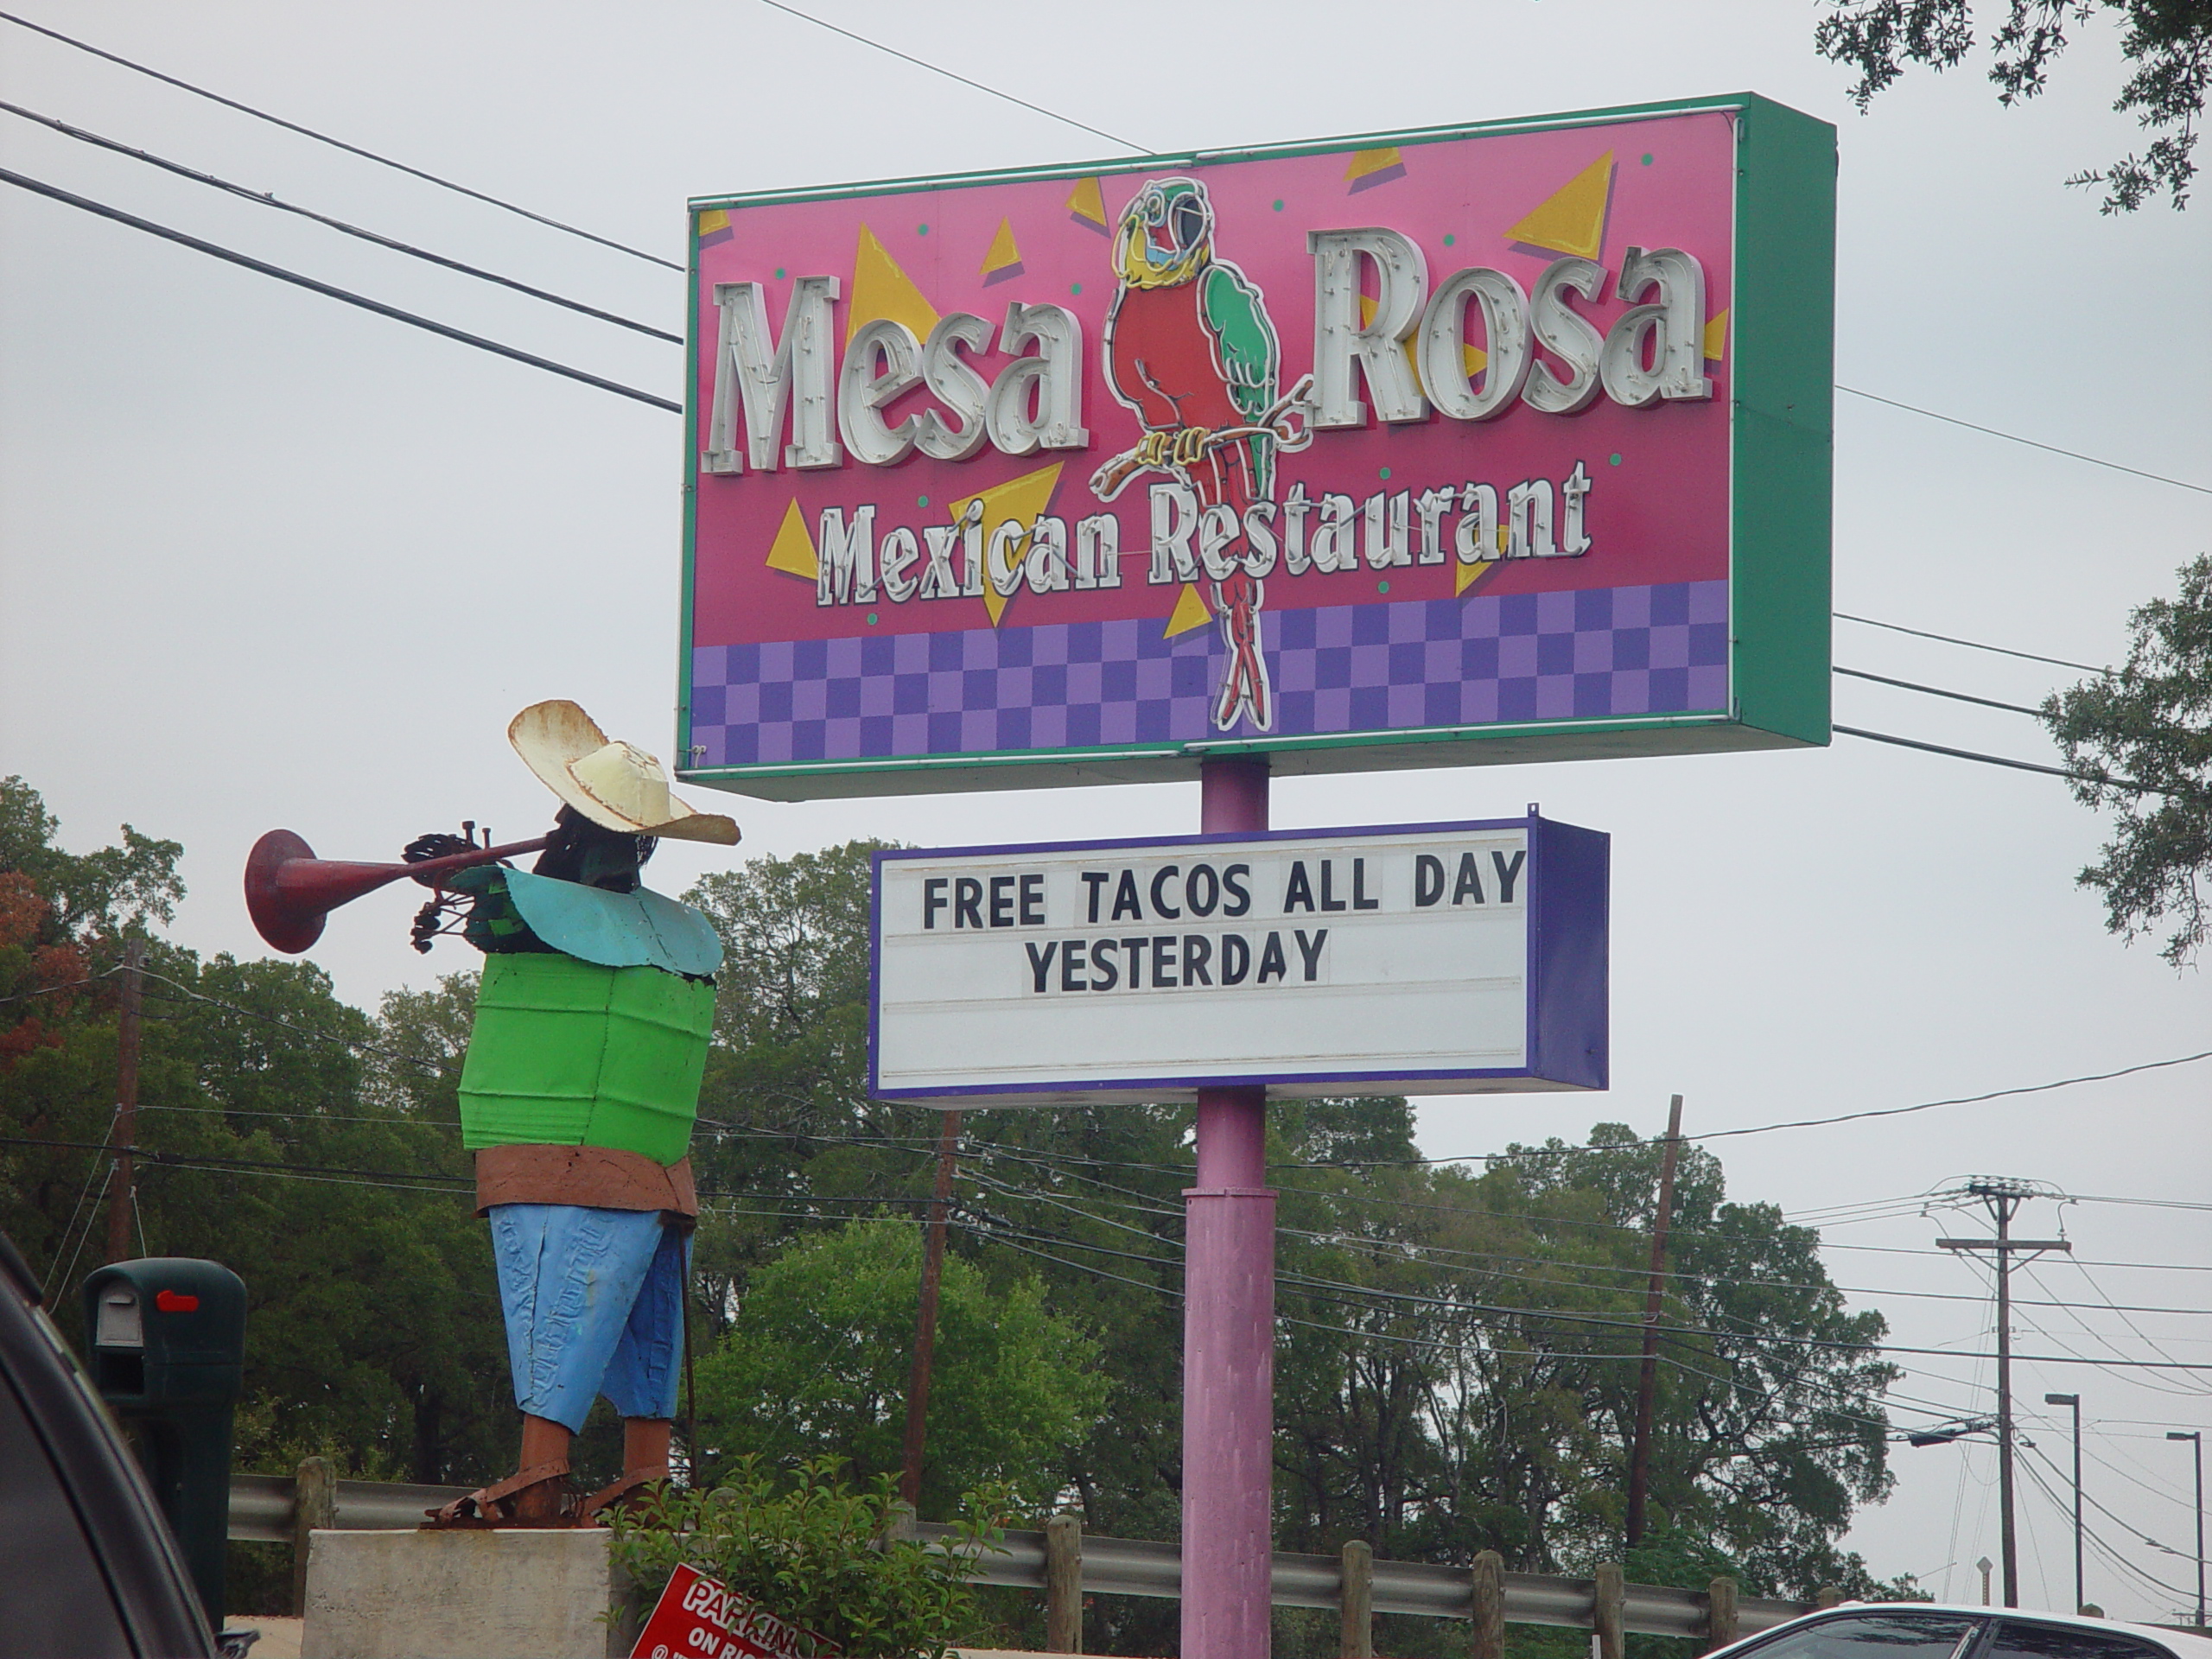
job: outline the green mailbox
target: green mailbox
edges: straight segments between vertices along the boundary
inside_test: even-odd
[[[92,1381],[111,1410],[130,1431],[154,1492],[190,1569],[212,1629],[222,1630],[234,1404],[241,1389],[246,1295],[243,1280],[215,1262],[187,1258],[149,1258],[106,1265],[87,1276],[83,1291]]]

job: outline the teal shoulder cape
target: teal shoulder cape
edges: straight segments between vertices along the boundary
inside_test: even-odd
[[[692,978],[709,976],[720,966],[723,955],[721,940],[700,911],[643,888],[625,895],[508,868],[501,872],[509,897],[520,918],[543,944],[586,962],[609,967],[650,966]]]

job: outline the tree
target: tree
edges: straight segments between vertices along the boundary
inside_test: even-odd
[[[2180,569],[2177,596],[2153,601],[2132,613],[2129,659],[2120,671],[2091,679],[2045,700],[2041,715],[2063,748],[2075,797],[2087,805],[2110,807],[2119,815],[2114,836],[2076,880],[2105,894],[2108,930],[2132,939],[2171,918],[2173,927],[2160,954],[2178,969],[2193,959],[2212,926],[2202,884],[2212,868],[2212,556],[2200,556]]]
[[[2132,67],[2113,106],[2158,135],[2143,152],[2075,175],[2069,185],[2104,187],[2103,213],[2131,212],[2163,190],[2177,210],[2185,206],[2196,167],[2193,154],[2209,79],[2212,81],[2212,4],[2206,0],[2005,0],[2004,20],[1990,36],[1994,60],[1989,76],[2007,107],[2044,92],[2051,67],[2069,44],[2069,31],[2105,12],[2120,12],[2124,22],[2120,47]],[[1824,56],[1857,69],[1860,77],[1849,93],[1864,113],[1873,96],[1895,82],[1912,62],[1941,71],[1958,65],[1975,43],[1971,0],[1828,0],[1838,10],[1816,26],[1815,44]]]
[[[913,1347],[922,1248],[917,1228],[899,1220],[862,1220],[794,1245],[753,1274],[731,1335],[697,1366],[697,1408],[707,1459],[758,1456],[772,1466],[796,1466],[827,1454],[847,1459],[862,1481],[895,1473],[900,1465],[908,1368]],[[995,1288],[969,1262],[950,1255],[944,1265],[920,1513],[925,1519],[949,1516],[965,1492],[1000,1486],[1033,1511],[1045,1506],[1067,1483],[1066,1455],[1102,1418],[1108,1389],[1094,1344],[1072,1321],[1046,1311],[1041,1284],[1031,1278]]]
[[[327,974],[309,962],[210,958],[148,938],[133,1233],[148,1253],[207,1256],[234,1268],[248,1283],[245,1382],[237,1435],[239,1467],[286,1473],[308,1452],[333,1456],[345,1474],[440,1481],[493,1474],[512,1453],[503,1333],[452,1098],[467,1019],[461,991],[389,1000],[381,1021],[337,1001]],[[75,1334],[81,1274],[99,1261],[115,1096],[118,963],[124,934],[166,920],[178,896],[177,845],[125,830],[123,846],[71,854],[36,791],[13,778],[0,781],[0,996],[25,999],[0,1009],[0,1222],[49,1287],[58,1321]]]
[[[1490,1547],[1526,1571],[1576,1570],[1618,1555],[1660,1146],[1601,1123],[1585,1146],[1513,1147],[1478,1173],[1441,1167],[1300,1172],[1285,1190],[1278,1452],[1283,1529],[1311,1550],[1363,1535],[1385,1557],[1455,1560]],[[1691,1147],[1679,1166],[1652,1459],[1652,1505],[1662,1526],[1730,1558],[1751,1592],[1809,1591],[1849,1571],[1834,1547],[1857,1503],[1878,1500],[1888,1489],[1881,1395],[1899,1373],[1879,1358],[1880,1315],[1848,1313],[1823,1271],[1811,1230],[1786,1226],[1773,1206],[1727,1203],[1718,1160]]]

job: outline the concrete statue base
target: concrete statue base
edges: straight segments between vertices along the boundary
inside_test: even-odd
[[[628,1654],[636,1633],[632,1618],[608,1618],[609,1611],[627,1600],[628,1584],[611,1561],[606,1531],[512,1529],[428,1532],[317,1530],[311,1534],[301,1659],[619,1659]]]

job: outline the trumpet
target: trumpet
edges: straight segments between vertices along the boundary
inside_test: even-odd
[[[550,836],[485,848],[417,861],[385,864],[321,860],[304,839],[289,830],[269,830],[257,841],[246,861],[244,881],[246,906],[258,934],[273,949],[289,954],[303,953],[320,938],[330,911],[403,878],[436,876],[543,849]]]

